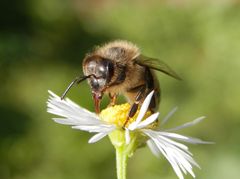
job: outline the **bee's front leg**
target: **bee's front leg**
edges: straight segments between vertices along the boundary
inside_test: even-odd
[[[109,93],[110,102],[108,106],[109,107],[114,106],[116,104],[117,96],[119,96],[115,93]]]

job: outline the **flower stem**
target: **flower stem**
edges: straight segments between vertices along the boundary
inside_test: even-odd
[[[126,152],[125,147],[124,145],[120,147],[116,147],[116,158],[117,174],[117,179],[126,179],[126,172],[127,164],[128,154]]]

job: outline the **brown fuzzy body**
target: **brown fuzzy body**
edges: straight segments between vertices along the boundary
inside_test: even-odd
[[[95,58],[100,63],[102,59],[107,59],[111,61],[114,65],[114,71],[109,81],[105,84],[103,88],[99,89],[101,92],[110,94],[112,96],[120,94],[124,95],[131,104],[134,103],[138,94],[140,89],[143,87],[145,88],[142,94],[143,95],[139,102],[142,103],[146,96],[153,90],[155,90],[154,98],[150,107],[151,110],[156,110],[160,101],[160,90],[158,81],[153,71],[146,66],[142,66],[136,63],[135,64],[135,59],[140,57],[140,51],[138,47],[131,43],[126,41],[122,41],[118,40],[120,41],[115,41],[111,42],[99,47],[96,47],[93,52],[87,54],[83,62],[83,71],[85,75],[91,74],[88,66],[89,59]]]

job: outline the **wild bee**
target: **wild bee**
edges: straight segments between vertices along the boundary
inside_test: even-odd
[[[68,87],[62,96],[62,100],[68,91],[74,84],[78,84],[84,80],[87,79],[90,86],[94,102],[96,114],[100,112],[100,101],[105,93],[109,95],[110,99],[110,105],[115,105],[118,94],[123,94],[131,105],[128,117],[123,127],[127,124],[129,118],[133,117],[137,110],[139,105],[141,105],[148,93],[154,90],[154,96],[150,103],[149,109],[153,112],[157,109],[160,102],[160,90],[159,83],[155,75],[153,70],[158,70],[172,77],[180,80],[180,77],[166,64],[162,61],[142,55],[138,47],[129,41],[117,40],[95,48],[91,53],[87,53],[83,61],[83,71],[84,75],[76,78]]]

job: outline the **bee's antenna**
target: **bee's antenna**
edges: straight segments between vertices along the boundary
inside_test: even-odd
[[[64,98],[68,92],[74,84],[78,84],[91,76],[92,75],[87,75],[89,76],[82,76],[78,77],[69,84],[69,85],[61,97],[61,100],[64,99]]]

